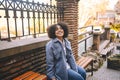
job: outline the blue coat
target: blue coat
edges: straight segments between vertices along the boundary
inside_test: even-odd
[[[72,51],[70,42],[66,39],[64,39],[65,44],[66,48],[66,58],[64,57],[65,55],[62,45],[58,40],[56,37],[55,39],[51,39],[46,45],[46,56],[47,70],[47,75],[50,79],[54,77],[58,79],[59,80],[68,80],[68,75],[66,65],[66,59],[67,57],[67,61],[71,68],[72,69],[77,72],[78,72],[76,63],[75,62],[75,61]]]

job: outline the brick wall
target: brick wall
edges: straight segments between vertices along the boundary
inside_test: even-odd
[[[1,57],[0,59],[0,80],[14,80],[12,79],[28,71],[32,71],[37,72],[42,74],[46,74],[46,64],[45,45],[44,47],[40,47],[35,49],[32,49],[28,51],[22,52],[21,53],[6,57],[2,59]]]
[[[64,22],[67,23],[68,27],[69,25],[69,33],[72,34],[73,34],[73,40],[71,40],[72,48],[74,55],[77,60],[78,56],[78,1],[80,0],[57,0],[57,5],[60,6],[64,6]]]

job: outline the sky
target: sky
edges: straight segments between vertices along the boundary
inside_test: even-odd
[[[110,2],[108,8],[109,9],[114,9],[114,5],[116,4],[118,0],[109,0]]]

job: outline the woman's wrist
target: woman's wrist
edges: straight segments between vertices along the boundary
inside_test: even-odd
[[[51,80],[57,80],[56,77],[52,77]]]
[[[52,80],[56,80],[56,78],[52,78]]]

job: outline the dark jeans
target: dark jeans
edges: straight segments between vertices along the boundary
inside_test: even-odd
[[[68,70],[68,80],[86,80],[86,71],[82,68],[78,66],[77,69],[78,67],[78,72],[73,71],[75,70],[69,69]]]

